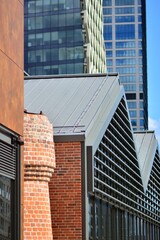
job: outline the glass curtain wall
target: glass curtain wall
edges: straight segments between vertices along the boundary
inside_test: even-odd
[[[84,53],[83,46],[82,25],[82,21],[80,11],[80,1],[66,0],[25,0],[25,71],[31,75],[38,75],[61,74],[66,73],[70,74],[75,73],[83,73]]]
[[[147,70],[146,47],[146,22],[145,1],[137,0],[103,0],[104,28],[104,35],[106,51],[107,65],[108,72],[118,72],[120,76],[120,81],[124,86],[128,103],[132,125],[134,130],[141,130],[148,129],[148,113],[147,90]]]

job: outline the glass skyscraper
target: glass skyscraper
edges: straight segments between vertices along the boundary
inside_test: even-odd
[[[25,70],[28,74],[35,75],[63,74],[86,73],[95,73],[99,72],[102,73],[106,72],[106,62],[105,49],[103,37],[103,17],[102,0],[85,1],[79,0],[25,0]]]
[[[146,44],[146,21],[145,0],[103,0],[104,33],[105,45],[106,49],[107,67],[108,72],[118,72],[120,76],[120,81],[124,86],[130,114],[132,125],[134,130],[143,130],[148,128],[148,113],[147,90],[147,67]]]

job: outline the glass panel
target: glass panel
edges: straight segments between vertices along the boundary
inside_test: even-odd
[[[122,1],[119,0],[115,0],[115,4],[116,6],[125,5],[134,5],[134,0],[120,0]]]
[[[50,11],[50,0],[44,0],[43,10],[46,11]]]
[[[11,180],[8,178],[0,175],[0,239],[5,239],[10,240],[11,238]]]
[[[36,2],[35,1],[31,1],[29,2],[28,3],[28,13],[35,13],[36,6]]]
[[[35,28],[35,18],[33,16],[32,18],[28,18],[28,30],[36,29]]]
[[[103,14],[106,15],[111,15],[112,13],[112,8],[103,8]]]
[[[110,26],[104,25],[104,39],[107,40],[112,40],[112,26]]]
[[[42,21],[43,21],[42,17],[36,17],[36,29],[41,29],[43,26]]]
[[[126,7],[124,8],[115,8],[115,13],[118,14],[133,14],[135,11],[134,7]]]
[[[131,24],[127,24],[125,25],[116,25],[116,39],[134,39],[135,37],[135,25]]]
[[[116,16],[116,22],[134,22],[135,21],[135,17],[133,16]]]
[[[127,41],[123,42],[116,42],[116,48],[135,48],[135,42],[133,41]]]
[[[42,12],[42,6],[43,8],[42,1],[43,0],[38,0],[34,1],[36,2],[36,10],[37,14],[38,12]]]
[[[112,4],[112,0],[103,0],[103,6],[111,6]]]

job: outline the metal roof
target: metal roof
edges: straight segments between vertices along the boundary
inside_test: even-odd
[[[88,144],[92,144],[93,138],[93,133],[95,138],[96,134],[104,136],[100,132],[104,133],[110,120],[120,100],[124,94],[123,87],[119,86],[118,74],[94,74],[90,75],[81,75],[57,76],[25,77],[25,107],[28,112],[34,112],[34,113],[42,111],[49,119],[53,125],[54,131],[54,135],[65,135],[84,134],[89,136],[88,140]]]
[[[156,139],[154,131],[145,131],[143,132],[136,132],[134,133],[136,149],[137,149],[138,158],[140,170],[142,178],[143,185],[144,187],[144,191],[146,191],[149,179],[153,164],[154,159],[158,145],[157,139]]]

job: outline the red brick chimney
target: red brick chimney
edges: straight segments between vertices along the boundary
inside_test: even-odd
[[[55,158],[53,138],[53,129],[52,125],[48,120],[46,116],[39,114],[31,114],[25,113],[24,120],[24,240],[53,240],[51,221],[50,203],[48,182],[49,182],[55,167]]]

